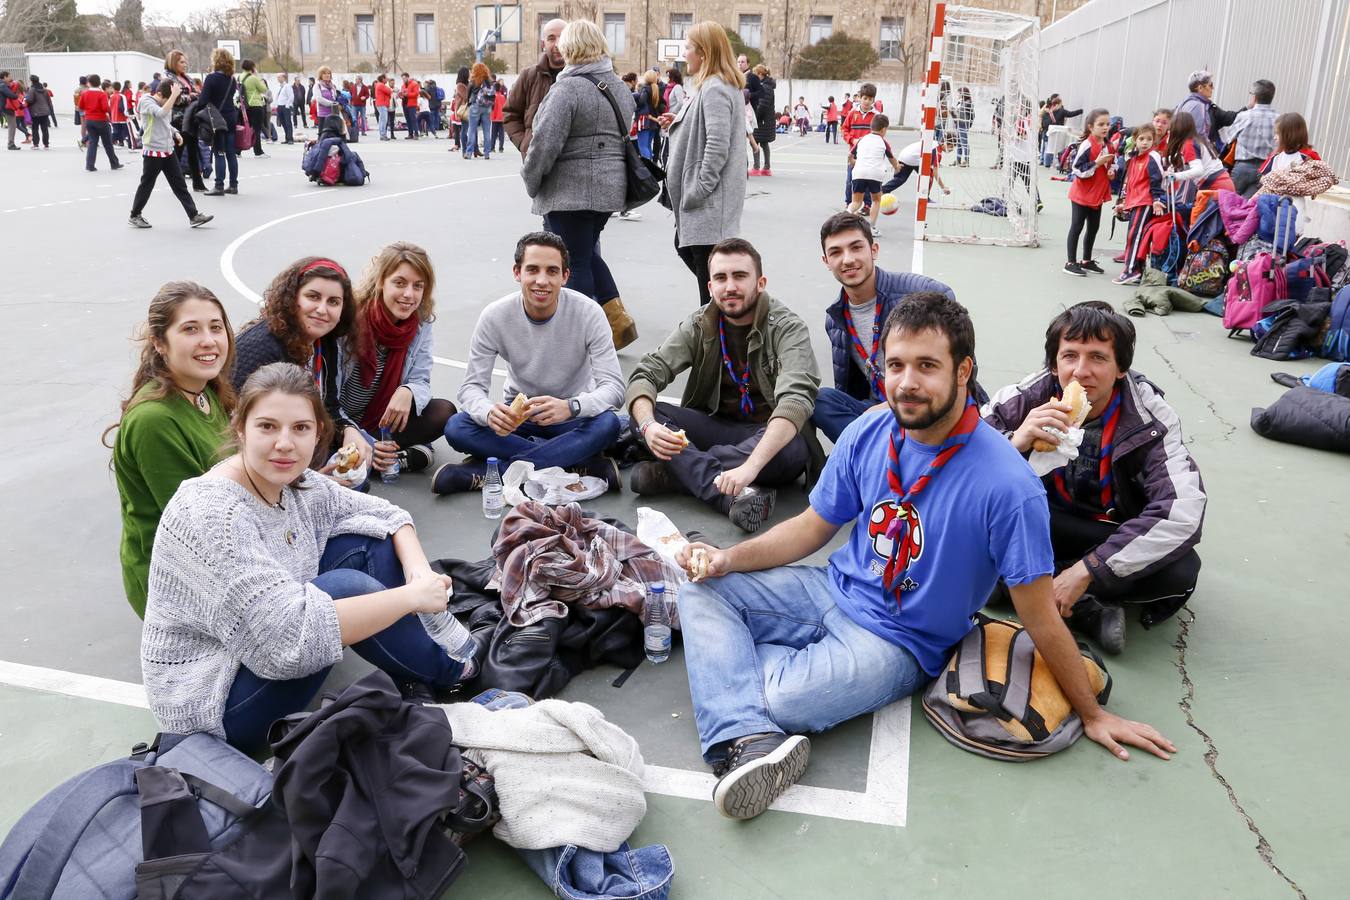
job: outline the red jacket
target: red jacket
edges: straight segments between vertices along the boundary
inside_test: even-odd
[[[877,112],[876,107],[864,113],[860,108],[851,109],[844,117],[841,130],[851,152],[857,141],[870,132],[872,121]]]
[[[1075,176],[1069,190],[1068,196],[1071,201],[1080,205],[1097,208],[1106,203],[1111,197],[1111,180],[1109,176],[1109,166],[1094,167],[1095,162],[1105,148],[1104,143],[1092,136],[1080,141],[1071,166]]]
[[[358,109],[365,108],[370,97],[370,89],[364,83],[358,86],[354,86],[352,93],[352,99],[354,106]]]
[[[495,96],[493,108],[490,117],[490,121],[494,123],[498,123],[503,121],[503,112],[507,97],[505,91],[498,91]]]
[[[404,93],[403,106],[416,107],[420,91],[420,84],[414,79],[410,79],[403,89]]]
[[[1151,206],[1153,202],[1164,199],[1165,195],[1162,176],[1162,159],[1156,151],[1151,151],[1147,154],[1137,154],[1129,160],[1126,170],[1124,208],[1129,209],[1140,207]]]
[[[83,116],[86,121],[109,121],[110,107],[108,96],[101,88],[90,88],[81,93],[78,105]]]
[[[392,93],[392,91],[388,84],[383,82],[376,82],[374,86],[374,105],[377,107],[389,107]]]
[[[117,124],[124,124],[128,121],[127,110],[127,103],[124,97],[118,93],[113,93],[109,98],[110,107],[109,116],[110,122]]]

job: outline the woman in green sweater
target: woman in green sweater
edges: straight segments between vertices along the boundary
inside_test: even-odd
[[[150,303],[139,366],[134,375],[129,399],[122,405],[121,420],[104,432],[104,444],[115,429],[112,464],[118,487],[123,525],[120,553],[126,597],[138,616],[144,617],[151,549],[162,511],[182,481],[202,475],[216,463],[229,434],[229,421],[236,395],[227,376],[233,367],[234,337],[226,312],[218,298],[209,290],[193,282],[177,281],[163,285]]]

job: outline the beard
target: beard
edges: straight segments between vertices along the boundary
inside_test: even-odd
[[[950,414],[956,404],[958,396],[958,385],[956,375],[954,371],[947,397],[940,399],[929,399],[925,406],[913,413],[902,413],[892,398],[888,396],[888,404],[897,423],[906,430],[923,430],[931,427],[941,421]],[[921,397],[904,397],[908,400],[919,400]]]
[[[713,299],[723,316],[739,318],[757,307],[759,294],[758,290],[753,290],[742,298],[736,298],[725,302],[720,298]],[[738,308],[732,310],[727,307],[732,304],[736,304]]]

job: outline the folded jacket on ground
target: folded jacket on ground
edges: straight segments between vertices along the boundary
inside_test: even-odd
[[[1350,398],[1304,386],[1298,386],[1289,390],[1268,408],[1252,410],[1251,426],[1258,434],[1274,440],[1302,445],[1318,449],[1350,453]]]
[[[1148,313],[1165,316],[1176,310],[1188,312],[1198,312],[1203,311],[1206,299],[1176,287],[1168,286],[1166,274],[1149,267],[1144,273],[1140,283],[1133,294],[1123,304],[1124,311],[1133,316],[1142,316]]]

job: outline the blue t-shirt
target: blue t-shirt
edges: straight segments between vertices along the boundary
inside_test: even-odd
[[[883,589],[883,574],[892,543],[885,533],[898,508],[887,478],[889,439],[895,424],[892,413],[882,410],[859,417],[843,431],[809,500],[814,511],[834,525],[856,522],[849,542],[830,555],[829,568],[841,609],[862,627],[911,651],[928,675],[938,675],[951,648],[971,629],[971,616],[984,605],[1000,576],[1012,587],[1054,573],[1047,501],[1043,485],[1006,437],[981,420],[966,446],[955,454],[912,502],[918,522],[910,525],[911,558],[906,577],[914,583],[897,610],[894,594]],[[908,486],[926,469],[939,448],[918,443],[911,436],[902,446],[900,457],[902,480]]]

